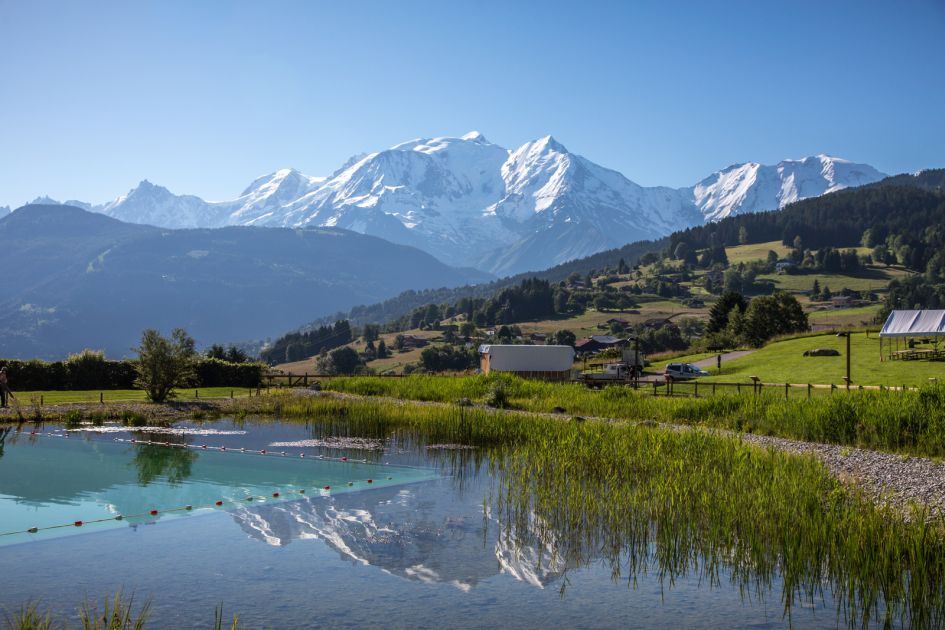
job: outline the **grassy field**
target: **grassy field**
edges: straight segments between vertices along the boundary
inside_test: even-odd
[[[774,251],[780,258],[784,258],[790,252],[790,248],[782,244],[781,241],[772,241],[763,243],[744,245],[733,247],[726,247],[726,255],[730,264],[745,263],[758,260],[766,260],[768,251]]]
[[[758,376],[763,382],[778,383],[831,383],[842,384],[845,371],[845,340],[832,334],[825,334],[772,343],[747,356],[724,363],[721,375],[716,376],[714,368],[709,371],[713,374],[709,380],[728,382],[749,382],[749,376]],[[867,338],[866,334],[858,332],[851,337],[851,375],[853,384],[896,386],[900,385],[915,386],[927,384],[930,378],[937,378],[945,383],[945,362],[923,361],[880,361],[878,336],[874,332]],[[834,348],[841,352],[841,356],[813,357],[803,357],[803,351],[817,348]],[[698,359],[703,355],[693,355],[676,359],[679,363]]]
[[[883,292],[890,281],[894,279],[907,277],[911,273],[899,267],[878,267],[874,266],[856,274],[813,273],[797,274],[767,274],[758,276],[758,280],[770,280],[777,289],[795,292],[811,290],[815,279],[819,282],[820,288],[829,287],[834,294],[844,288],[859,291],[870,290],[878,292]]]
[[[643,302],[638,308],[628,311],[599,311],[591,309],[580,315],[568,318],[559,318],[529,322],[523,322],[518,325],[526,335],[533,332],[550,333],[563,329],[571,330],[579,338],[594,335],[609,334],[606,329],[600,329],[599,325],[606,325],[607,320],[614,318],[625,320],[632,323],[639,323],[651,318],[663,318],[675,315],[676,317],[687,316],[701,318],[707,318],[709,308],[689,308],[677,302],[666,300]]]
[[[400,352],[394,349],[394,340],[398,334],[408,334],[426,338],[432,341],[440,338],[441,333],[434,331],[409,330],[402,333],[387,333],[380,335],[392,355],[384,359],[377,359],[368,363],[368,367],[372,368],[378,373],[401,373],[406,363],[416,363],[419,359],[422,348],[409,349],[404,352]],[[304,360],[276,365],[274,369],[294,374],[316,373],[315,360],[314,356]],[[362,353],[367,345],[360,339],[346,345]]]
[[[130,402],[147,400],[143,390],[117,390],[57,391],[13,391],[20,405],[29,405],[42,400],[43,404],[98,402],[101,394],[104,402]],[[192,400],[196,398],[229,398],[232,392],[234,397],[248,396],[250,390],[245,388],[215,387],[180,390],[176,391],[178,400]]]
[[[837,327],[837,328],[862,326],[871,324],[883,307],[879,303],[871,305],[844,309],[829,309],[809,312],[808,317],[811,325]]]

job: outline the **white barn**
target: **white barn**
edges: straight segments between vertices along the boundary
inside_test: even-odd
[[[570,379],[575,353],[572,347],[564,345],[507,345],[487,344],[479,347],[480,363],[482,373],[487,374],[493,371],[512,373],[527,378],[534,378],[546,380],[566,380]]]

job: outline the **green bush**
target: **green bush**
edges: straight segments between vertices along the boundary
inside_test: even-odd
[[[7,365],[11,388],[15,391],[53,391],[133,389],[136,376],[134,360],[108,360],[100,353],[87,350],[77,355],[72,355],[64,361],[47,362],[38,360],[0,360],[0,365]],[[192,385],[196,387],[254,387],[260,384],[265,365],[258,363],[231,363],[214,359],[197,359],[195,366],[196,376]]]
[[[233,363],[213,358],[197,360],[195,367],[196,377],[198,385],[204,387],[219,387],[226,386],[251,388],[260,384],[265,365],[258,363]]]

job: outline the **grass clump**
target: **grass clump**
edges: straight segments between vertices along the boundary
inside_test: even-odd
[[[101,611],[95,603],[86,602],[80,606],[78,612],[79,624],[75,627],[84,630],[142,630],[150,616],[151,602],[146,602],[135,612],[134,597],[126,597],[119,591],[112,600],[106,598]],[[41,613],[36,603],[29,603],[13,616],[6,619],[6,627],[10,630],[49,630],[54,627],[69,628],[69,624],[54,625],[53,617],[49,612]]]

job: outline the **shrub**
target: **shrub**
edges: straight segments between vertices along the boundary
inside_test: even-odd
[[[141,346],[136,349],[138,353],[137,371],[138,375],[135,385],[146,391],[149,400],[156,403],[161,403],[173,396],[173,388],[188,386],[193,375],[194,349],[194,340],[182,329],[178,328],[173,331],[169,339],[162,336],[157,330],[149,329],[142,334]]]

